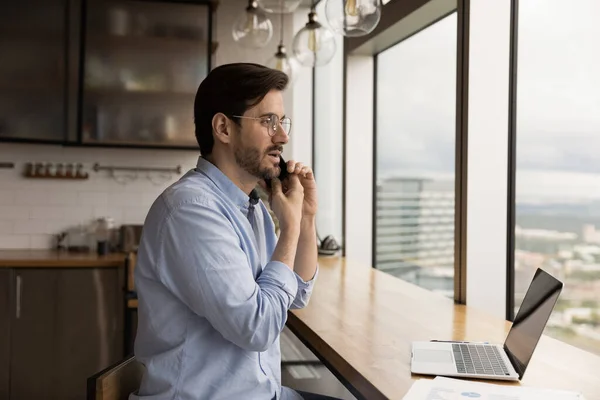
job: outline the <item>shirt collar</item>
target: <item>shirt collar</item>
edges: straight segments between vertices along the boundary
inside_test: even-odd
[[[249,196],[236,185],[219,169],[213,164],[200,156],[197,163],[196,170],[206,176],[233,202],[240,207],[247,207],[249,203]]]

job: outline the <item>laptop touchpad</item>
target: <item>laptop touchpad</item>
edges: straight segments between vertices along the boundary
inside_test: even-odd
[[[442,350],[420,349],[415,349],[414,352],[414,360],[418,362],[429,363],[452,363],[452,351]]]

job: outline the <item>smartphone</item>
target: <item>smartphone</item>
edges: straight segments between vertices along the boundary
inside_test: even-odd
[[[287,170],[287,165],[286,161],[284,161],[283,157],[280,156],[280,160],[279,164],[280,168],[280,175],[277,177],[282,181],[287,178],[289,174]],[[265,179],[265,182],[268,188],[271,189],[271,179]]]

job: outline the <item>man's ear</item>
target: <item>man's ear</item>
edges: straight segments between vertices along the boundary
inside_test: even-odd
[[[213,116],[212,123],[212,128],[215,136],[215,140],[219,140],[223,143],[230,143],[231,139],[232,127],[232,121],[222,113],[218,113]]]

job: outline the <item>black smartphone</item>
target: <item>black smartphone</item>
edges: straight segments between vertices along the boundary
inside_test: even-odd
[[[287,170],[287,165],[286,161],[284,161],[283,157],[280,156],[280,160],[279,164],[280,168],[280,173],[278,177],[282,182],[285,178],[286,179],[289,174]],[[265,179],[265,182],[268,188],[271,189],[271,179]]]

